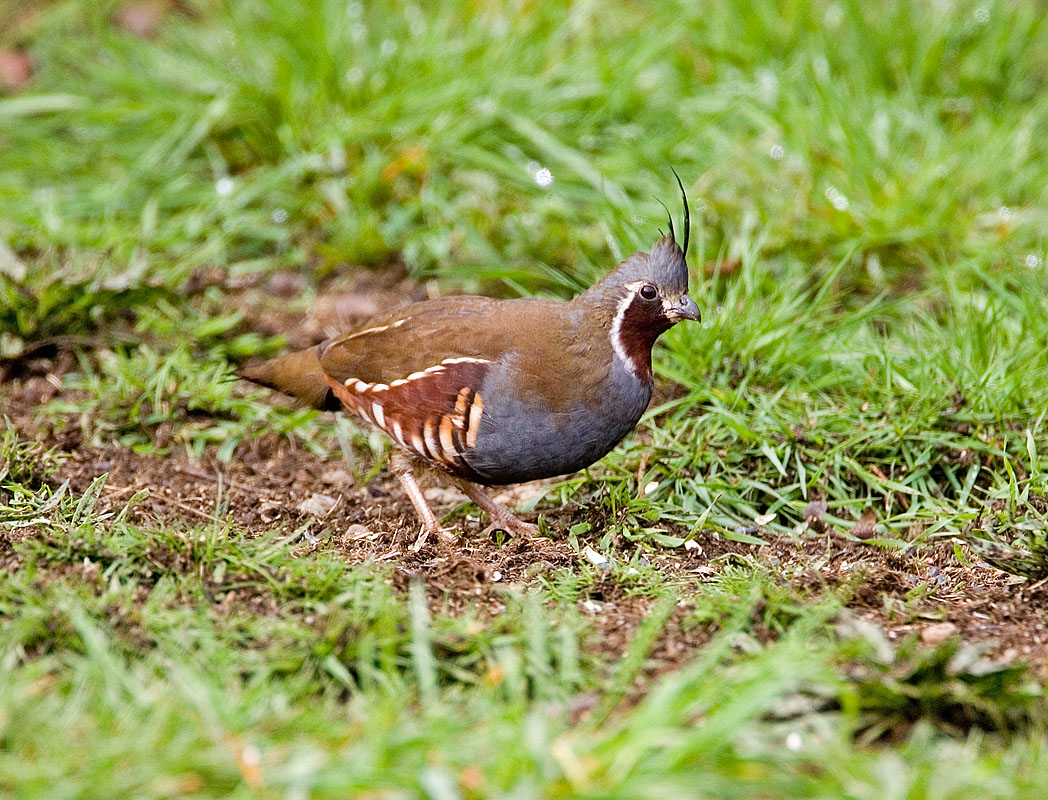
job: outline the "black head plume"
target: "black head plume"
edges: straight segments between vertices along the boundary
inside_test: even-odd
[[[671,213],[665,204],[661,199],[657,199],[659,203],[667,213],[668,225],[669,225],[670,237],[676,242],[674,226]],[[662,230],[658,228],[660,235],[662,235]]]
[[[675,169],[671,166],[672,171],[680,189],[682,197],[684,216],[684,240],[681,248],[686,257],[688,249],[690,237],[690,215],[687,195],[681,180]],[[671,237],[675,238],[673,231],[672,219],[670,225]]]

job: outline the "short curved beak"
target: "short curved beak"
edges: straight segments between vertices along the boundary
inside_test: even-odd
[[[686,320],[701,321],[701,313],[696,303],[687,295],[682,295],[675,306],[670,309],[670,313],[674,315],[679,320]]]

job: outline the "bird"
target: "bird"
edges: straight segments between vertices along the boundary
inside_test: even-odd
[[[323,411],[345,409],[385,433],[394,443],[390,464],[423,525],[413,547],[418,550],[430,535],[452,544],[458,537],[443,528],[424,497],[415,473],[426,466],[452,479],[490,519],[491,527],[525,537],[538,531],[496,503],[481,487],[514,484],[575,473],[603,458],[635,427],[649,404],[653,389],[652,347],[659,336],[682,320],[701,320],[700,308],[688,294],[687,250],[691,231],[686,192],[678,176],[684,207],[684,244],[678,244],[670,215],[668,235],[661,234],[648,252],[634,252],[599,281],[571,300],[532,298],[498,299],[481,296],[450,296],[420,301],[376,315],[359,326],[312,347],[241,369],[241,376]]]

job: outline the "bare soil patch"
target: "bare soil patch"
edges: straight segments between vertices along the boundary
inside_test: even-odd
[[[340,461],[320,459],[273,434],[241,446],[230,463],[222,464],[209,457],[194,462],[181,452],[166,456],[140,455],[119,446],[83,447],[75,423],[57,430],[38,424],[36,410],[63,390],[57,376],[68,363],[60,352],[56,362],[41,361],[29,376],[0,385],[0,407],[23,437],[40,440],[66,454],[53,482],[69,481],[72,492],[83,492],[101,473],[109,474],[100,505],[103,510],[120,510],[138,489],[148,489],[148,497],[130,509],[129,519],[145,524],[178,520],[190,525],[231,518],[239,534],[248,537],[279,527],[306,531],[294,543],[296,557],[307,558],[320,549],[337,552],[349,564],[372,562],[389,566],[394,585],[405,588],[412,579],[424,579],[434,609],[497,615],[505,608],[506,593],[525,588],[562,569],[577,567],[581,559],[568,544],[566,530],[579,520],[595,523],[594,541],[603,523],[599,509],[576,506],[542,509],[554,532],[552,538],[506,539],[482,533],[487,522],[478,516],[457,517],[454,522],[463,534],[453,547],[432,540],[417,552],[411,548],[419,529],[410,503],[386,470],[367,486],[358,486]],[[842,590],[853,613],[881,628],[892,642],[913,634],[932,644],[952,635],[985,647],[989,657],[1002,661],[1026,660],[1042,675],[1048,672],[1048,586],[1022,582],[985,564],[960,564],[949,541],[898,551],[824,533],[770,540],[764,547],[729,542],[711,532],[698,538],[700,550],[664,549],[645,555],[655,568],[681,589],[682,600],[659,637],[646,672],[659,673],[686,661],[714,633],[714,624],[689,624],[689,586],[709,581],[738,558],[767,566],[813,599],[830,590]],[[595,636],[590,645],[605,653],[621,653],[652,608],[652,598],[635,594],[608,574],[588,589],[581,611],[592,619]],[[448,513],[466,498],[435,484],[429,494],[438,513]],[[772,639],[776,634],[756,619],[753,628],[758,638]],[[17,570],[20,559],[3,558],[3,567]],[[10,551],[10,537],[0,551]]]

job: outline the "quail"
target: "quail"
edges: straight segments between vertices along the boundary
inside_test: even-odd
[[[657,338],[680,320],[700,320],[699,308],[688,295],[687,249],[690,223],[684,195],[684,247],[677,244],[671,218],[669,235],[660,236],[648,253],[636,252],[590,288],[569,302],[535,298],[495,299],[479,296],[453,296],[418,302],[376,316],[357,328],[310,348],[246,368],[241,376],[324,410],[346,409],[386,433],[395,443],[391,464],[423,525],[417,546],[430,534],[454,542],[427,504],[414,473],[420,461],[448,475],[490,518],[493,526],[523,536],[536,530],[494,502],[479,486],[504,485],[569,474],[589,466],[613,449],[636,425],[649,403],[653,389],[652,348]]]

